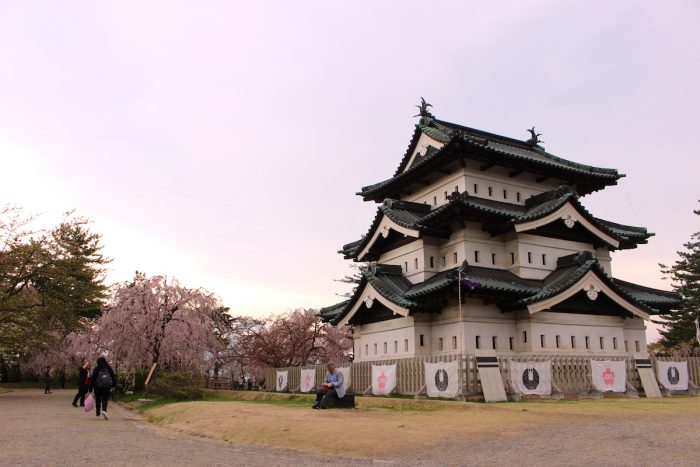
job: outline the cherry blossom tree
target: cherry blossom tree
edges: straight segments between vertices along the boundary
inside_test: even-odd
[[[245,367],[249,374],[255,374],[256,370],[266,367],[286,367],[329,362],[340,363],[349,361],[352,347],[352,337],[349,327],[337,328],[321,321],[317,314],[317,310],[309,309],[298,309],[285,314],[273,315],[265,319],[256,319],[248,317],[238,317],[233,319],[232,344],[232,359]]]
[[[228,331],[230,318],[216,296],[202,289],[191,289],[183,286],[175,280],[170,280],[163,276],[148,277],[138,271],[133,281],[116,286],[110,303],[100,318],[82,333],[70,337],[71,354],[88,356],[107,352],[111,360],[127,370],[141,369],[157,363],[166,370],[185,370],[195,369],[203,371],[214,367],[221,351],[226,347],[225,336]]]

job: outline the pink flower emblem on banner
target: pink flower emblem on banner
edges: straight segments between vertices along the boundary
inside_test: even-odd
[[[605,371],[602,374],[604,382],[606,386],[612,386],[614,383],[615,377],[615,373],[610,369],[612,368],[607,367]]]
[[[383,370],[378,378],[378,385],[381,390],[385,389],[387,378],[384,371]]]

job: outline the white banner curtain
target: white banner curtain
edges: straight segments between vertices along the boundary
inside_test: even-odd
[[[316,370],[312,368],[313,369],[301,369],[301,373],[300,390],[302,392],[310,392],[316,389],[315,384],[315,378]]]
[[[456,360],[448,362],[441,362],[433,363],[425,362],[425,383],[428,397],[433,397],[456,398],[459,389],[458,364]]]
[[[342,373],[344,378],[343,383],[343,393],[346,393],[351,383],[350,377],[351,375],[350,371],[350,367],[342,367],[340,368],[336,368],[336,370]]]
[[[373,395],[388,395],[393,391],[396,385],[396,364],[390,365],[372,365],[372,391]]]
[[[510,361],[510,368],[511,382],[514,390],[521,394],[532,395],[551,395],[552,379],[551,360],[539,362],[524,362]]]
[[[625,361],[601,361],[591,360],[592,382],[596,390],[603,392],[611,391],[614,392],[625,392],[626,388],[626,376]]]
[[[687,362],[683,361],[679,362],[665,361],[657,361],[658,375],[658,381],[666,388],[670,390],[688,390],[688,379],[689,381]]]
[[[288,371],[277,371],[276,387],[276,391],[283,391],[287,389],[288,381]]]

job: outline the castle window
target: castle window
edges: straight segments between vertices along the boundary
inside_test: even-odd
[[[433,198],[433,202],[434,206],[437,206],[437,199],[435,195]]]
[[[456,264],[457,264],[458,260],[458,256],[457,252],[454,252],[453,255],[453,263]]]
[[[398,353],[398,341],[394,341],[394,353]]]
[[[474,260],[477,264],[479,261],[479,251],[474,251]]]
[[[520,192],[516,192],[516,198],[517,202],[520,202],[521,200],[521,194]]]
[[[511,260],[511,264],[514,265],[515,263],[515,256],[514,252],[511,252],[510,254]]]
[[[475,343],[476,349],[480,349],[480,336],[476,335],[478,336],[475,336]]]
[[[506,199],[507,199],[507,190],[504,189],[503,192],[503,198]]]
[[[407,352],[409,351],[409,346],[408,339],[405,339],[404,342],[404,351]]]
[[[514,339],[513,337],[509,337],[509,349],[512,350],[514,349]]]
[[[522,331],[523,339],[523,343],[527,343],[527,331]]]
[[[625,352],[629,352],[629,347],[628,342],[626,339],[624,342]]]
[[[418,258],[414,258],[414,269],[418,269]]]
[[[604,338],[602,335],[599,339],[600,348],[601,350],[604,349]]]
[[[441,266],[444,267],[446,266],[446,258],[447,257],[443,256],[441,258]]]
[[[447,200],[448,198],[448,193],[446,190],[444,193],[444,199]]]
[[[617,350],[617,338],[615,337],[613,337],[613,349],[616,350]]]
[[[540,337],[541,348],[544,348],[545,346],[545,336],[543,333]]]
[[[576,348],[575,336],[571,336],[571,347],[572,349]]]
[[[369,355],[368,344],[366,344],[365,347],[365,356],[368,356]]]
[[[635,350],[636,352],[640,352],[640,345],[639,341],[635,341]]]
[[[493,189],[492,187],[488,187],[488,196],[493,196]]]
[[[452,336],[452,347],[453,349],[457,349],[457,336]]]
[[[531,264],[532,262],[532,253],[530,252],[528,252],[527,257],[528,259],[528,263]]]
[[[404,262],[404,266],[405,272],[408,272],[408,263],[406,262]]]
[[[433,268],[434,268],[434,257],[431,256],[429,259],[430,267]]]
[[[384,342],[383,345],[384,354],[387,354],[388,353],[388,349],[387,342]]]
[[[496,254],[494,253],[491,254],[491,259],[492,265],[495,265],[496,263]]]
[[[477,194],[478,192],[478,184],[474,184],[473,186],[473,190],[474,194]]]
[[[561,336],[557,335],[555,337],[555,342],[556,348],[560,348],[560,337]]]
[[[585,347],[586,349],[590,349],[590,340],[589,336],[585,336]]]
[[[455,192],[459,192],[459,187],[457,186],[455,186],[454,189]]]
[[[439,338],[438,341],[438,350],[441,351],[443,350],[443,338]]]
[[[419,344],[422,348],[424,345],[424,336],[422,333],[419,337]]]
[[[546,265],[546,254],[543,253],[541,256],[542,260],[542,265]]]
[[[377,355],[377,343],[374,343],[373,347],[374,353],[374,355]]]
[[[494,349],[494,351],[497,347],[497,336],[493,336],[492,339],[492,349]]]

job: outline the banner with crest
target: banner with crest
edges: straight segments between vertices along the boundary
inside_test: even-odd
[[[313,368],[309,369],[301,369],[300,392],[311,392],[312,390],[316,390],[315,382],[315,378],[316,370]]]
[[[532,395],[550,395],[552,387],[552,379],[551,360],[539,362],[524,362],[510,361],[510,367],[511,383],[514,390],[521,394]]]
[[[434,397],[455,398],[459,390],[458,361],[454,360],[449,362],[441,362],[433,363],[425,362],[425,383],[428,397]]]
[[[678,362],[666,361],[657,361],[658,375],[658,380],[666,389],[673,390],[688,390],[688,369],[687,362],[683,361]]]
[[[288,382],[288,371],[277,371],[276,378],[276,391],[282,391],[287,390]]]
[[[590,360],[592,375],[592,383],[596,390],[603,392],[611,391],[616,392],[626,392],[626,374],[625,361],[621,360],[615,361],[604,361]]]
[[[388,395],[393,391],[396,385],[396,364],[390,365],[372,365],[372,391],[373,395]]]

